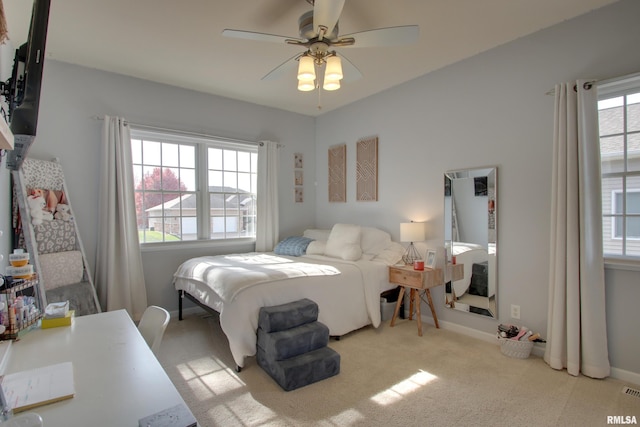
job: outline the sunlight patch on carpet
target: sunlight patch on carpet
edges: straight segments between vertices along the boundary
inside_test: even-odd
[[[250,393],[243,393],[238,396],[212,408],[209,412],[211,419],[215,420],[215,425],[224,425],[237,424],[245,426],[258,425],[268,425],[270,422],[278,419],[278,414],[256,401]]]
[[[242,388],[246,385],[236,376],[234,372],[226,367],[215,358],[207,357],[198,359],[177,365],[176,368],[180,375],[198,398],[199,400],[203,401],[215,396],[219,396]]]
[[[177,365],[176,367],[184,379],[187,380],[221,370],[226,369],[225,365],[214,358],[210,357],[204,357],[197,359],[188,361]]]
[[[404,380],[377,394],[370,399],[378,404],[384,406],[392,404],[398,401],[408,394],[418,391],[421,388],[437,378],[437,377],[425,371],[421,371]]]
[[[334,424],[338,426],[352,424],[359,421],[364,421],[365,419],[364,415],[359,411],[355,409],[350,408],[337,415],[329,418]]]

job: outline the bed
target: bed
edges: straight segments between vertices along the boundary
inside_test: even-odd
[[[187,260],[175,271],[173,284],[180,297],[180,319],[182,315],[182,299],[185,295],[204,307],[220,313],[220,325],[228,339],[231,352],[238,370],[242,368],[246,357],[254,356],[256,352],[256,332],[260,307],[282,304],[306,297],[316,302],[319,308],[318,320],[328,327],[331,335],[338,337],[371,324],[375,327],[380,326],[380,293],[396,287],[388,282],[388,266],[399,261],[404,250],[401,244],[392,241],[389,234],[379,229],[348,224],[337,224],[330,230],[309,229],[301,236],[288,237],[279,243],[273,252],[237,254],[199,257]]]

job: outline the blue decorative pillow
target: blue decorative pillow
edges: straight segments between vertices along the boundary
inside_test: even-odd
[[[295,256],[299,256],[304,255],[309,244],[313,239],[305,237],[299,236],[293,237],[288,237],[281,241],[277,244],[274,250],[275,254],[282,255]]]

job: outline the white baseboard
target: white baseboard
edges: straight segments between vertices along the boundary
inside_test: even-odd
[[[455,332],[459,333],[497,345],[499,345],[499,342],[494,334],[481,331],[449,322],[439,320],[439,323],[443,329],[451,330]],[[544,355],[545,348],[544,343],[535,343],[531,353],[536,356],[541,357]],[[429,323],[433,324],[433,319],[427,319]]]
[[[640,374],[634,372],[628,371],[622,369],[611,367],[611,377],[614,378],[637,385],[640,385]]]
[[[441,328],[453,331],[477,339],[499,345],[499,343],[494,334],[487,333],[453,323],[439,320],[439,324]],[[634,384],[640,385],[640,374],[613,367],[611,367],[610,377],[616,379]],[[536,343],[532,350],[532,354],[541,358],[544,356],[545,348],[544,343]],[[434,322],[432,318],[423,316],[421,321],[434,325]]]

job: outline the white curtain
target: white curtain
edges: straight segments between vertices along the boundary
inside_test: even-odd
[[[597,90],[589,82],[580,80],[576,83],[556,85],[555,92],[554,154],[553,159],[549,296],[547,338],[544,360],[554,369],[566,369],[570,375],[582,374],[596,378],[604,378],[610,374],[607,343],[602,235],[600,164],[597,101]]]
[[[105,116],[103,129],[101,153],[102,162],[101,167],[99,204],[98,241],[96,267],[96,284],[101,305],[108,311],[122,309],[126,309],[134,320],[139,320],[147,306],[147,298],[138,235],[135,206],[134,185],[132,162],[130,132],[125,120],[121,118]]]
[[[279,144],[271,141],[264,141],[260,143],[258,154],[258,174],[257,178],[258,184],[257,211],[256,242],[255,250],[260,252],[273,250],[278,241],[279,233],[278,183],[279,157]]]

